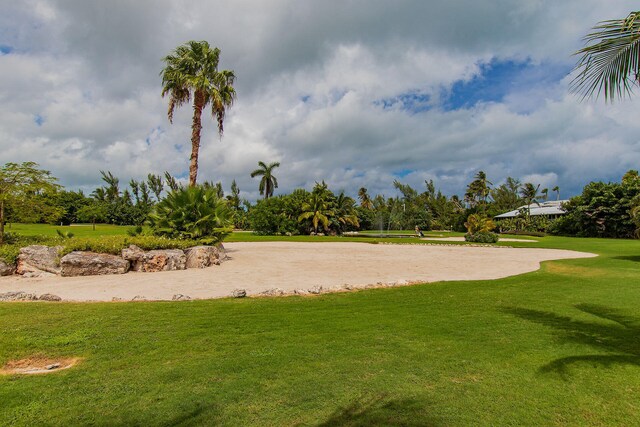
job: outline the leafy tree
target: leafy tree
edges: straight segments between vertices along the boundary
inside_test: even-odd
[[[559,185],[558,187],[557,185],[552,188],[552,191],[556,192],[557,196],[557,199],[555,200],[560,200],[560,190]]]
[[[163,59],[166,65],[161,73],[163,86],[162,96],[169,95],[168,119],[173,123],[173,114],[175,109],[193,100],[192,135],[191,139],[192,147],[189,172],[189,185],[193,187],[196,183],[198,168],[198,160],[202,123],[201,117],[203,110],[207,105],[211,105],[211,112],[217,123],[219,135],[223,135],[223,124],[227,109],[231,107],[236,97],[236,92],[233,86],[235,78],[234,72],[227,70],[218,71],[220,49],[211,47],[207,41],[190,41],[178,47],[170,54]]]
[[[164,183],[161,175],[155,175],[150,173],[147,177],[147,183],[150,190],[154,195],[156,199],[156,201],[160,201],[161,197],[160,196],[164,188]]]
[[[177,191],[180,187],[180,185],[172,175],[167,171],[165,171],[165,178],[167,185],[171,191]]]
[[[332,222],[333,226],[340,234],[350,228],[355,228],[356,230],[360,226],[355,204],[355,200],[341,192],[336,198],[335,205],[334,218]]]
[[[540,191],[540,194],[542,198],[545,202],[548,200],[548,188],[545,188]]]
[[[518,208],[523,203],[519,193],[520,191],[521,185],[520,181],[511,177],[507,177],[506,182],[503,184],[491,190],[491,196],[493,200],[492,207],[495,215]]]
[[[20,164],[16,163],[6,163],[0,170],[0,244],[4,243],[5,210],[7,207],[14,206],[28,202],[35,206],[39,201],[32,196],[48,191],[55,191],[60,187],[55,183],[56,178],[52,176],[50,172],[38,168],[38,164],[34,162],[24,162]]]
[[[464,224],[466,228],[468,233],[472,235],[481,232],[488,232],[492,231],[496,227],[492,219],[487,217],[480,214],[470,214],[467,220]]]
[[[272,196],[275,188],[278,188],[278,183],[277,179],[273,174],[273,169],[274,169],[280,166],[280,162],[274,162],[267,165],[264,162],[258,161],[259,168],[255,170],[251,173],[251,177],[261,176],[262,177],[259,184],[259,189],[260,195],[264,195],[265,200],[266,199]]]
[[[613,101],[615,97],[621,98],[630,94],[633,86],[638,84],[640,76],[640,10],[631,13],[624,19],[602,21],[594,27],[592,32],[586,35],[584,39],[587,46],[577,52],[581,57],[574,70],[577,74],[571,83],[570,90],[587,98],[603,93],[606,100]]]
[[[330,218],[334,215],[334,211],[330,207],[325,195],[321,192],[312,192],[307,202],[302,205],[302,212],[298,218],[299,223],[310,218],[313,225],[313,229],[316,234],[318,231],[318,226],[321,224],[326,232],[329,228]]]
[[[76,213],[76,217],[79,222],[91,223],[94,231],[95,231],[95,223],[104,223],[108,222],[108,208],[105,202],[95,200],[80,208]]]
[[[474,180],[468,186],[464,197],[474,206],[481,206],[483,212],[486,212],[487,200],[491,190],[490,186],[493,185],[487,178],[485,171],[480,171],[474,176]]]

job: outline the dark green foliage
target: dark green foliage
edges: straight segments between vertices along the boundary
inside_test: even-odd
[[[490,232],[482,231],[473,234],[467,233],[465,235],[465,241],[469,242],[478,243],[497,243],[500,237],[496,233]]]
[[[640,194],[640,178],[632,173],[627,173],[620,183],[614,183],[592,182],[585,186],[581,195],[573,198],[562,206],[568,213],[557,220],[549,231],[554,234],[589,237],[634,238],[636,226],[630,213],[635,205],[635,200]]]
[[[301,227],[297,220],[303,201],[300,199],[299,194],[294,193],[286,196],[278,196],[260,200],[256,205],[252,207],[248,214],[248,220],[251,228],[255,233],[263,235],[285,234],[288,233],[296,234],[300,233]]]
[[[170,192],[161,202],[157,204],[154,211],[149,216],[149,223],[155,234],[169,237],[193,239],[210,239],[212,243],[220,241],[232,231],[232,213],[224,199],[218,197],[216,188],[206,188],[202,186],[194,186]]]

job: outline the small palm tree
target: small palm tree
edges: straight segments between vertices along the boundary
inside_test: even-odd
[[[546,202],[548,198],[548,188],[545,188],[541,190],[540,193],[544,201]]]
[[[553,187],[552,190],[553,191],[557,193],[557,200],[560,200],[560,190],[559,185],[558,187],[557,185]]]
[[[259,188],[260,195],[264,195],[264,198],[267,199],[272,196],[275,188],[278,188],[278,183],[277,179],[273,174],[273,169],[274,169],[280,166],[280,162],[274,162],[268,165],[261,161],[258,164],[260,168],[255,170],[251,173],[251,177],[262,176],[260,181]]]
[[[178,47],[169,55],[163,59],[166,65],[161,74],[163,87],[162,96],[169,95],[168,119],[172,123],[175,108],[183,105],[193,100],[192,134],[191,139],[192,147],[189,172],[189,184],[192,188],[196,184],[202,123],[201,117],[203,110],[207,105],[211,105],[211,112],[216,121],[220,138],[223,133],[223,124],[227,109],[231,107],[236,97],[236,92],[233,86],[235,78],[234,72],[227,70],[218,71],[220,49],[211,47],[207,41],[190,41]]]
[[[334,211],[329,207],[329,203],[326,201],[322,192],[312,192],[309,197],[308,201],[302,204],[302,209],[303,213],[298,217],[298,223],[311,218],[314,229],[314,233],[318,233],[318,227],[321,223],[326,232],[329,228],[330,218],[334,216]]]
[[[577,52],[581,57],[574,70],[577,74],[570,84],[570,90],[575,93],[582,94],[583,98],[588,98],[603,93],[606,100],[613,101],[615,97],[621,98],[631,94],[632,87],[638,84],[640,77],[640,11],[631,12],[625,19],[603,21],[594,27],[592,32],[586,35],[584,39],[587,46]]]

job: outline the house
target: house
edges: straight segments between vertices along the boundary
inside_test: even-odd
[[[568,200],[558,200],[556,201],[545,201],[538,204],[534,203],[530,205],[526,205],[522,206],[517,209],[495,216],[494,219],[499,220],[513,218],[517,217],[523,213],[526,215],[526,211],[530,208],[530,216],[545,216],[550,219],[556,219],[566,213],[562,208],[562,204],[568,202]]]

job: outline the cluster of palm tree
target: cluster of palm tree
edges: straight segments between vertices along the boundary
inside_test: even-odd
[[[341,192],[336,196],[328,188],[327,184],[323,181],[322,183],[317,183],[307,199],[302,205],[302,211],[298,218],[298,222],[310,221],[313,228],[313,232],[318,233],[320,224],[325,232],[332,230],[337,233],[341,233],[350,227],[359,228],[359,221],[356,209],[355,200]]]

